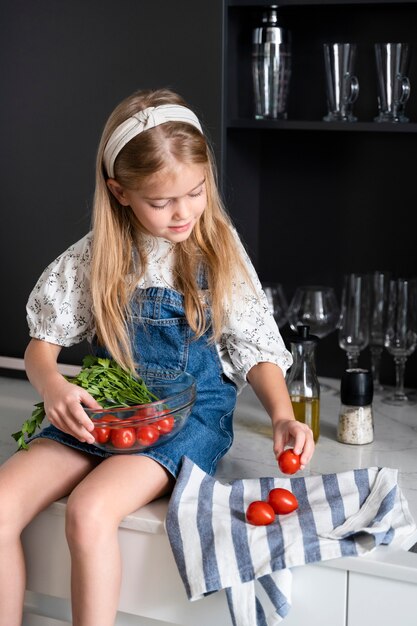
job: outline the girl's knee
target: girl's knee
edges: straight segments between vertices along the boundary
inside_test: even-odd
[[[66,535],[69,546],[88,550],[97,545],[101,540],[106,541],[109,535],[113,530],[115,525],[108,511],[104,510],[101,502],[94,498],[94,496],[88,497],[84,494],[79,497],[75,491],[68,499],[66,510]]]
[[[10,496],[10,494],[3,494],[0,488],[0,541],[7,541],[19,536],[26,524],[24,519],[22,507],[19,503],[14,501]]]

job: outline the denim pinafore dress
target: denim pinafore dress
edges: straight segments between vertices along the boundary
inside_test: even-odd
[[[233,429],[232,422],[237,393],[235,384],[224,375],[216,346],[211,340],[210,329],[197,340],[185,317],[183,295],[176,291],[168,288],[151,287],[146,289],[138,289],[133,299],[132,310],[132,331],[134,339],[134,353],[139,375],[154,375],[167,378],[172,371],[186,372],[194,376],[196,383],[196,400],[191,413],[186,423],[173,439],[154,448],[137,453],[153,458],[176,477],[179,472],[183,456],[187,456],[208,474],[214,474],[218,462],[231,446],[233,439]],[[78,449],[98,456],[107,457],[113,454],[82,442],[50,425],[33,438],[47,437]],[[106,352],[99,348],[95,351],[101,356],[109,356]]]

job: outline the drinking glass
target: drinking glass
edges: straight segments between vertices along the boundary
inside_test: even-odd
[[[262,286],[267,299],[270,310],[274,317],[279,328],[283,327],[287,321],[287,315],[288,305],[284,290],[280,283],[275,283],[263,282]]]
[[[396,376],[396,386],[393,394],[382,398],[382,401],[388,404],[400,406],[412,399],[404,391],[404,378],[407,359],[415,351],[417,344],[417,279],[410,279],[399,278],[390,282],[388,306],[388,316],[385,337],[385,346],[394,359]]]
[[[377,71],[378,103],[379,114],[374,120],[378,122],[408,122],[409,118],[405,114],[405,106],[409,98],[411,89],[410,81],[407,75],[408,74],[410,58],[410,45],[407,43],[376,43],[375,50]]]
[[[311,334],[321,338],[325,337],[336,329],[340,313],[340,309],[334,289],[328,286],[300,286],[296,290],[288,308],[288,321],[293,331],[297,332],[298,325],[305,325],[309,326]],[[330,387],[324,383],[320,384],[321,391],[331,391]]]
[[[312,334],[322,339],[336,329],[340,311],[334,288],[326,286],[300,286],[296,290],[288,308],[288,321],[293,331],[297,332],[297,325],[308,325]]]
[[[347,353],[347,369],[357,368],[359,360],[360,352],[367,347],[369,340],[369,280],[367,276],[356,274],[349,274],[345,276],[342,294],[341,308],[341,312],[339,324],[339,346]]]
[[[359,92],[359,83],[358,79],[354,74],[354,68],[356,53],[356,44],[350,43],[325,43],[323,47],[325,67],[326,89],[328,109],[328,114],[322,119],[325,121],[345,121],[352,122],[357,120],[352,111],[352,107],[358,96]]]
[[[391,274],[385,271],[375,271],[369,275],[370,293],[370,327],[369,346],[371,354],[371,368],[373,379],[374,391],[379,392],[384,389],[380,381],[380,368],[381,356],[384,348],[385,334],[387,319],[387,310],[390,280]]]

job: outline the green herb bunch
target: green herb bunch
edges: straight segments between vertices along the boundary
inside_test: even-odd
[[[120,367],[116,362],[110,359],[89,355],[83,358],[83,364],[79,373],[74,378],[64,377],[70,382],[83,388],[104,408],[113,408],[130,406],[148,403],[158,399],[147,388],[143,380],[134,376],[129,372]],[[11,435],[18,444],[18,449],[29,449],[26,441],[41,425],[45,415],[44,402],[35,403],[35,408],[30,418],[23,423],[21,430]]]

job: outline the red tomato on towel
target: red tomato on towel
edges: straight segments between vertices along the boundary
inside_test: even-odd
[[[275,514],[273,509],[269,503],[262,501],[255,501],[250,504],[246,512],[246,517],[248,522],[254,525],[267,525],[273,522],[275,518]]]
[[[275,488],[270,491],[268,498],[268,502],[272,507],[275,513],[281,515],[290,513],[298,508],[298,503],[297,499],[294,494],[287,490],[283,488]]]

